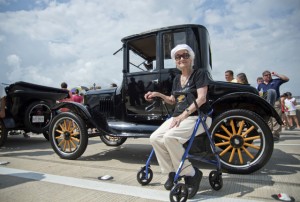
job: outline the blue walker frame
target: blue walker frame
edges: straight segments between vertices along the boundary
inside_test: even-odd
[[[178,182],[178,178],[179,179],[184,176],[180,176],[180,173],[185,160],[188,159],[192,159],[207,163],[214,165],[216,165],[217,169],[217,173],[220,175],[222,174],[221,169],[220,157],[217,153],[214,143],[212,139],[212,136],[206,124],[206,120],[208,116],[209,116],[213,113],[213,109],[203,117],[201,115],[200,110],[195,100],[195,98],[191,92],[190,94],[192,95],[193,101],[195,105],[197,108],[198,113],[198,117],[195,124],[193,132],[189,140],[188,146],[187,146],[183,155],[179,166],[174,177],[174,182],[175,186]],[[213,155],[215,156],[215,160],[209,159],[208,159],[194,155],[190,155],[189,152],[191,148],[197,133],[200,124],[202,124],[202,125],[209,140]],[[147,181],[149,179],[149,175],[150,163],[152,158],[155,153],[153,147],[152,150],[146,162],[146,165],[142,168],[145,168],[145,174],[144,176]],[[169,112],[163,101],[162,102],[163,104],[169,115]],[[179,94],[187,95],[189,93],[176,93]],[[153,107],[156,104],[152,104],[149,108]],[[153,109],[148,109],[148,111],[152,110]],[[215,189],[218,190],[220,189]]]

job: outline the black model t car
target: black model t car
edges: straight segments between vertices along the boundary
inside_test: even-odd
[[[62,159],[76,159],[83,154],[87,146],[89,136],[100,135],[101,140],[109,146],[117,146],[123,144],[127,138],[148,137],[167,118],[168,112],[163,105],[156,106],[152,111],[144,110],[150,103],[146,102],[143,97],[147,91],[158,91],[168,95],[171,91],[172,82],[176,74],[180,73],[170,55],[170,50],[178,44],[188,44],[196,53],[194,68],[199,68],[210,71],[213,76],[211,49],[208,31],[204,26],[191,24],[161,28],[122,38],[123,66],[123,79],[120,86],[113,88],[89,91],[85,94],[84,105],[73,103],[61,103],[54,107],[54,111],[62,107],[70,108],[71,112],[57,114],[51,123],[49,133],[52,146],[54,150]],[[209,101],[214,111],[212,116],[213,120],[211,128],[214,142],[220,156],[223,169],[233,173],[250,173],[259,169],[268,162],[273,150],[273,140],[271,131],[266,123],[270,117],[275,117],[280,124],[281,119],[271,105],[259,96],[257,90],[249,85],[216,81],[211,78],[211,82],[209,86]],[[202,153],[204,148],[210,152],[205,140],[198,146]],[[86,131],[91,128],[97,128],[97,135]],[[173,106],[167,106],[171,113]]]
[[[15,131],[21,131],[37,133],[43,133],[46,139],[49,139],[48,135],[48,131],[50,123],[52,116],[51,107],[56,104],[56,101],[68,96],[68,91],[62,89],[39,85],[26,82],[20,81],[9,85],[5,86],[6,102],[6,115],[4,119],[0,119],[0,146],[4,145],[7,139],[8,135],[19,134],[19,133]]]

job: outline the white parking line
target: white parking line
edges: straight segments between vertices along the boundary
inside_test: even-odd
[[[70,177],[61,176],[24,170],[4,167],[0,166],[0,174],[13,176],[28,179],[59,184],[65,185],[87,189],[107,192],[126,195],[148,199],[162,201],[168,201],[169,197],[169,191],[154,190],[146,188],[125,185],[115,184],[104,182],[89,180],[82,179]],[[228,201],[236,202],[240,201],[245,202],[249,201],[250,202],[254,202],[254,200],[237,199],[231,198],[222,197],[217,198],[213,196],[204,196],[202,195],[190,201],[197,201],[202,200],[215,202]]]

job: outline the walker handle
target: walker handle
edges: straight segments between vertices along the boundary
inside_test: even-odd
[[[149,112],[153,110],[155,108],[161,105],[159,104],[161,103],[159,99],[160,98],[154,98],[154,102],[151,104],[145,107],[145,111]]]

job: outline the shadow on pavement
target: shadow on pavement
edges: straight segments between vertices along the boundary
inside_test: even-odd
[[[0,190],[8,187],[12,187],[17,185],[22,184],[29,182],[38,181],[42,180],[44,177],[44,175],[43,174],[27,172],[25,173],[14,173],[10,175],[0,175],[1,182],[0,183]],[[30,178],[28,177],[29,175],[30,177]]]

